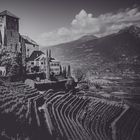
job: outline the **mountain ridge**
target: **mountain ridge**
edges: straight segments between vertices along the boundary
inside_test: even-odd
[[[109,71],[115,71],[113,70],[122,71],[122,70],[127,71],[125,70],[137,72],[139,71],[140,59],[140,28],[136,26],[131,26],[120,30],[119,32],[99,38],[97,38],[92,35],[90,36],[88,35],[86,40],[86,36],[74,41],[57,45],[49,47],[52,51],[54,56],[60,61],[70,63],[74,68],[79,67],[83,69],[93,69],[97,71],[104,72],[104,69],[112,69]],[[139,68],[137,71],[133,65],[137,65],[135,66]],[[125,65],[125,68],[121,68],[124,67]]]

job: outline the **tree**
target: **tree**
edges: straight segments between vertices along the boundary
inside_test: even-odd
[[[73,77],[69,77],[67,80],[67,82],[65,84],[66,91],[74,90],[77,84],[74,79]]]
[[[74,75],[77,80],[77,82],[83,81],[85,79],[86,75],[84,71],[80,68],[76,68],[78,69],[74,69],[73,72]]]
[[[60,64],[60,75],[62,75],[62,68]]]
[[[20,72],[20,68],[18,63],[14,60],[12,60],[10,70],[7,75],[10,76],[19,76]]]
[[[19,53],[16,54],[14,53],[3,51],[2,52],[0,56],[0,64],[1,66],[5,66],[6,68],[6,72],[8,76],[14,76],[12,75],[16,76],[20,76],[19,75],[21,76],[22,72],[22,61],[21,54]]]
[[[71,69],[70,65],[68,65],[67,76],[67,77],[71,77]]]
[[[65,79],[67,75],[66,74],[66,67],[63,67],[63,71],[62,74]]]
[[[4,51],[3,50],[0,56],[0,65],[6,67],[6,73],[9,73],[10,71],[10,69],[12,65],[12,60],[13,60],[12,56],[8,53]]]

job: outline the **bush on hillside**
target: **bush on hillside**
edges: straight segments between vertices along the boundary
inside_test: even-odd
[[[78,83],[79,82],[84,81],[86,76],[86,73],[84,72],[85,71],[80,68],[76,68],[78,69],[74,69],[73,72],[74,75]]]

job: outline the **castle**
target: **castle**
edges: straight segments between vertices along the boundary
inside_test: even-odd
[[[47,53],[45,54],[41,51],[39,49],[39,45],[34,41],[27,36],[23,35],[20,35],[19,30],[19,17],[16,16],[10,12],[6,10],[0,13],[0,50],[4,49],[5,50],[9,52],[14,54],[19,53],[21,53],[22,59],[22,66],[25,67],[27,72],[29,73],[44,72],[46,73],[46,77],[49,77],[50,73],[52,73],[56,75],[60,75],[61,73],[61,66],[60,62],[51,57],[51,50],[47,51]],[[64,72],[66,68],[67,67],[64,67]],[[48,61],[48,65],[47,63]]]
[[[34,50],[38,50],[39,49],[39,45],[34,41],[28,37],[23,35],[20,35],[19,30],[19,17],[16,16],[10,12],[6,10],[0,13],[0,49],[5,49],[7,51],[14,52],[12,53],[20,52],[25,53],[23,54],[27,56],[25,57],[29,57]]]
[[[34,41],[28,37],[19,33],[19,17],[16,16],[10,12],[6,10],[0,13],[0,50],[4,50],[3,49],[8,52],[15,54],[17,53],[21,53],[22,55],[22,65],[25,66],[26,66],[26,58],[29,58],[33,51],[38,50],[39,50],[39,45]]]

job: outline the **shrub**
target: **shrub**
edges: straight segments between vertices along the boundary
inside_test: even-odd
[[[84,81],[86,76],[85,72],[83,72],[85,71],[80,68],[76,68],[78,69],[74,69],[73,72],[74,75],[77,81],[77,82]]]
[[[78,86],[79,90],[89,90],[89,86],[88,83],[80,83]]]
[[[69,77],[65,85],[65,87],[67,91],[72,90],[74,90],[76,86],[76,82],[75,82],[73,77]]]
[[[6,68],[6,72],[7,76],[19,76],[19,74],[21,78],[22,72],[22,58],[20,53],[14,54],[16,53],[6,52],[3,51],[0,56],[0,64],[1,66],[5,66]]]

